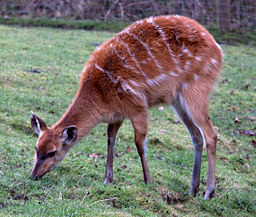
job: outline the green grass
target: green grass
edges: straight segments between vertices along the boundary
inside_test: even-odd
[[[85,62],[96,46],[111,37],[114,33],[77,30],[66,30],[42,28],[24,28],[0,26],[0,189],[0,216],[169,216],[256,216],[256,155],[252,142],[256,138],[241,133],[248,129],[255,132],[256,106],[256,49],[248,46],[223,46],[225,58],[222,76],[219,81],[217,92],[213,93],[210,108],[211,118],[219,136],[217,151],[217,182],[216,197],[209,201],[202,200],[207,176],[207,156],[205,150],[203,154],[200,193],[195,199],[188,194],[191,176],[193,159],[193,148],[185,128],[182,124],[178,123],[170,108],[166,107],[162,110],[156,108],[150,109],[150,123],[147,156],[153,182],[150,186],[144,184],[141,164],[133,140],[133,132],[130,122],[126,121],[118,134],[114,167],[114,183],[106,186],[103,183],[106,158],[106,125],[98,125],[93,131],[71,150],[59,167],[38,181],[34,181],[28,178],[32,167],[35,143],[37,139],[30,126],[30,114],[31,110],[44,119],[48,125],[54,124],[63,114],[76,92],[81,71]],[[99,158],[89,158],[91,153],[98,153]],[[233,123],[237,116],[241,123]],[[127,145],[132,149],[126,154]]]

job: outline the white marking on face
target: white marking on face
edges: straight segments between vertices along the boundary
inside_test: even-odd
[[[56,161],[59,161],[60,159],[59,155],[57,153],[55,156]]]
[[[52,150],[48,151],[50,152],[52,152],[56,151],[56,146],[54,146]]]
[[[128,32],[127,34],[132,37],[139,41],[146,49],[148,53],[148,54],[152,59],[157,67],[161,70],[163,70],[163,69],[162,67],[152,53],[150,49],[150,48],[147,43],[143,42],[138,36],[132,33],[130,33]]]
[[[201,61],[201,57],[196,56],[195,58],[197,61]]]
[[[170,75],[171,75],[175,77],[178,77],[179,75],[171,71],[170,73],[169,71]]]

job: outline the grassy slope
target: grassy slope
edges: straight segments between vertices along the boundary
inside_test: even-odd
[[[213,95],[210,110],[211,116],[219,136],[217,152],[217,186],[216,197],[210,201],[203,201],[203,193],[205,189],[207,166],[207,157],[204,150],[202,166],[200,193],[195,199],[188,194],[189,189],[193,158],[193,148],[183,124],[175,123],[176,118],[170,108],[166,107],[162,110],[155,108],[150,110],[150,129],[148,135],[148,161],[153,181],[152,185],[144,185],[141,164],[133,142],[133,131],[130,123],[126,121],[119,133],[116,146],[116,155],[114,165],[115,180],[113,184],[104,186],[103,181],[106,157],[106,125],[98,125],[82,142],[72,149],[59,168],[47,175],[38,182],[27,179],[32,167],[34,149],[36,138],[30,127],[29,119],[31,109],[50,125],[57,121],[70,103],[77,89],[81,69],[96,45],[110,38],[113,34],[106,32],[88,32],[80,30],[64,30],[41,28],[20,28],[4,26],[0,26],[0,161],[0,216],[23,216],[128,216],[166,216],[170,214],[174,216],[256,216],[256,161],[255,150],[251,144],[254,137],[238,134],[239,130],[255,130],[255,122],[249,120],[256,117],[255,98],[256,75],[255,48],[244,46],[235,47],[223,46],[225,54],[225,63],[218,90]],[[91,153],[98,153],[99,158],[89,158]],[[234,124],[235,117],[239,117],[241,123]],[[128,153],[124,152],[128,146],[132,149]],[[31,70],[37,70],[42,73],[32,73]],[[249,84],[248,90],[243,87]]]

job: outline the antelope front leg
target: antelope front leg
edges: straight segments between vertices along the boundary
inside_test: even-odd
[[[109,124],[108,127],[107,131],[108,137],[108,146],[107,157],[107,161],[105,173],[105,177],[104,184],[107,184],[112,182],[113,180],[113,163],[114,147],[116,136],[119,129],[122,124],[122,122],[120,122],[113,124]]]
[[[134,130],[135,136],[135,141],[137,149],[138,152],[142,163],[144,178],[145,183],[147,184],[152,182],[149,171],[146,158],[146,142],[147,124],[147,115],[146,113],[144,114],[145,113],[138,115],[132,119],[132,122]]]

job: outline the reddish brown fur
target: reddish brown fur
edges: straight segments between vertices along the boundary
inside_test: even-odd
[[[78,128],[78,141],[96,125],[106,121],[109,125],[109,134],[115,137],[120,125],[114,127],[116,123],[121,123],[124,118],[131,118],[135,131],[135,141],[142,160],[145,182],[151,182],[142,145],[145,139],[147,130],[147,108],[162,102],[171,105],[180,110],[181,119],[191,131],[202,129],[201,141],[204,137],[209,152],[216,152],[216,134],[208,117],[208,97],[220,73],[222,64],[222,52],[209,32],[194,20],[179,16],[161,16],[136,22],[100,46],[91,56],[82,73],[78,91],[72,103],[60,120],[38,139],[38,149],[42,152],[52,149],[52,145],[56,146],[58,151],[62,149],[60,138],[63,131],[67,126],[74,125]],[[215,172],[215,155],[211,155],[209,162],[211,172],[208,185],[209,194],[213,193],[215,177],[212,177]],[[197,187],[192,187],[192,193],[197,194]],[[70,144],[63,156],[74,144]],[[197,180],[195,185],[199,185]]]

